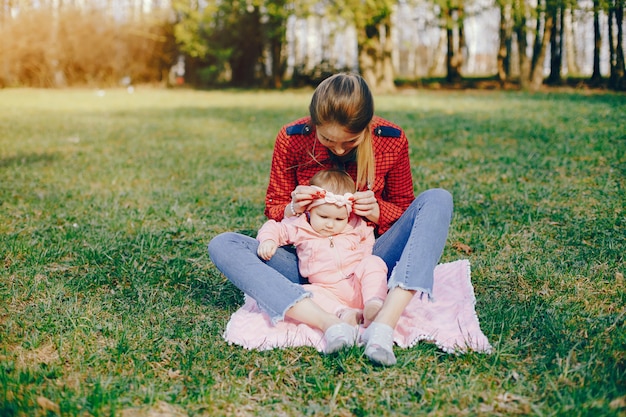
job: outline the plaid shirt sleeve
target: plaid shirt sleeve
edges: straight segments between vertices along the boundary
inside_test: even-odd
[[[281,128],[276,138],[272,159],[269,183],[265,200],[265,215],[270,219],[278,221],[283,220],[285,207],[291,202],[291,193],[297,185],[304,184],[315,172],[303,172],[303,166],[312,159],[310,150],[315,139],[315,135],[311,129],[303,133],[287,134],[288,127],[306,125],[311,122],[309,118],[303,118]],[[317,167],[318,171],[323,167]]]
[[[374,131],[373,140],[376,158],[376,175],[375,182],[372,188],[378,201],[380,209],[380,215],[376,233],[381,234],[388,230],[409,206],[415,198],[409,156],[409,150],[408,141],[403,130],[383,119],[376,119],[378,126],[389,126],[398,130],[398,137],[388,137],[376,135],[376,127]]]
[[[265,206],[265,215],[270,219],[278,221],[283,219],[286,205],[290,203],[291,199],[291,192],[298,186],[294,169],[289,169],[289,139],[283,126],[277,136],[272,159],[269,183],[266,195]]]

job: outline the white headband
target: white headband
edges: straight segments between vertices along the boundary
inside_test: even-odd
[[[335,194],[322,188],[313,185],[312,187],[319,191],[322,196],[314,201],[309,205],[309,209],[313,208],[320,205],[328,203],[333,204],[339,207],[344,207],[347,209],[348,215],[350,215],[354,198],[352,193],[346,193],[342,195]]]

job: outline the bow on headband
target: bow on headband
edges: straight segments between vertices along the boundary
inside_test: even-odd
[[[346,193],[342,195],[332,193],[320,187],[312,186],[314,188],[318,191],[318,196],[320,197],[315,200],[309,205],[309,209],[327,203],[334,204],[339,207],[345,207],[349,216],[351,212],[354,198],[352,193]]]

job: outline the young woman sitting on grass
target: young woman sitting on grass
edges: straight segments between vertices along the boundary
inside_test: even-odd
[[[432,295],[434,268],[438,263],[444,247],[453,210],[452,196],[444,189],[427,189],[415,198],[409,158],[408,141],[403,130],[393,123],[374,115],[374,101],[369,87],[360,75],[341,73],[324,80],[315,90],[309,108],[310,115],[283,126],[276,138],[266,199],[266,216],[274,220],[301,215],[316,198],[318,190],[308,184],[317,171],[332,168],[344,170],[356,181],[357,190],[353,196],[352,212],[374,225],[377,238],[372,252],[384,260],[388,268],[388,294],[381,309],[362,337],[365,347],[365,355],[376,364],[391,365],[397,363],[393,350],[393,330],[406,306],[416,292]],[[323,331],[327,344],[334,344],[336,339],[349,338],[341,328],[343,322],[337,315],[327,312],[314,302],[309,291],[300,284],[308,282],[299,272],[296,252],[288,246],[280,247],[268,262],[257,256],[258,243],[256,239],[229,231],[214,237],[208,247],[210,257],[217,267],[234,285],[257,301],[258,305],[276,322],[286,316]]]

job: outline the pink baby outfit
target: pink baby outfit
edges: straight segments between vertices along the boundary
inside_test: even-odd
[[[280,246],[292,244],[296,247],[301,275],[308,278],[310,284],[304,285],[313,295],[313,300],[326,311],[336,314],[347,308],[362,309],[364,302],[377,298],[384,301],[387,291],[387,266],[381,258],[372,254],[372,250],[375,240],[373,228],[358,216],[351,216],[344,230],[339,234],[329,237],[322,236],[311,227],[306,215],[283,219],[280,223],[270,219],[259,230],[257,237],[258,241],[273,240]]]

